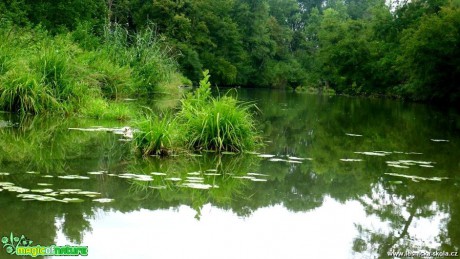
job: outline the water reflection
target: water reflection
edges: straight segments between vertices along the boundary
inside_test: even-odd
[[[81,244],[90,246],[89,258],[153,258],[255,258],[351,257],[355,258],[386,257],[389,250],[458,251],[460,244],[459,159],[460,128],[457,113],[437,111],[426,106],[388,101],[338,97],[321,97],[260,90],[241,90],[238,97],[255,101],[260,111],[257,115],[266,145],[258,151],[269,156],[253,154],[217,156],[213,154],[183,155],[166,159],[153,158],[145,160],[132,156],[130,143],[119,141],[119,137],[110,133],[69,131],[68,128],[83,128],[93,126],[122,127],[124,123],[86,120],[78,118],[17,118],[8,114],[0,114],[0,184],[0,234],[24,234],[37,244]],[[22,201],[23,193],[52,197],[59,201]],[[149,247],[149,252],[133,249],[131,244],[136,242]],[[84,202],[61,202],[66,199],[77,198]],[[435,142],[430,139],[446,139],[450,142]],[[95,199],[108,199],[106,203],[94,202]],[[11,185],[28,190],[21,193]],[[435,177],[435,181],[419,180]],[[80,176],[75,180],[68,176]]]

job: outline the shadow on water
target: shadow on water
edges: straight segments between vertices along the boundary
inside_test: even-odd
[[[82,244],[85,235],[93,231],[91,220],[111,211],[131,213],[142,209],[152,211],[188,206],[194,210],[196,219],[200,220],[202,209],[208,204],[243,218],[249,218],[260,209],[281,205],[291,213],[310,212],[322,207],[326,198],[331,198],[340,203],[358,202],[366,215],[366,220],[354,222],[357,233],[350,248],[350,255],[369,257],[386,257],[388,251],[397,250],[458,251],[460,244],[459,160],[460,154],[460,138],[459,115],[453,112],[444,113],[422,105],[383,100],[352,98],[336,96],[328,97],[250,89],[237,92],[241,99],[255,102],[260,110],[256,114],[265,144],[258,153],[241,155],[202,153],[161,159],[157,158],[141,159],[132,155],[130,142],[120,141],[120,136],[105,132],[90,132],[72,131],[68,128],[85,128],[93,126],[122,127],[122,123],[90,120],[34,117],[20,119],[8,114],[0,114],[0,216],[1,235],[17,233],[43,244],[53,244],[61,231],[71,243]],[[437,223],[435,237],[427,238],[416,229],[427,222]]]

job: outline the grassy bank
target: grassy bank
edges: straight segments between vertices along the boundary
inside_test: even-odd
[[[180,95],[180,85],[187,84],[187,80],[177,72],[177,66],[172,53],[153,29],[148,28],[136,34],[130,34],[117,25],[107,29],[104,36],[98,38],[81,28],[74,32],[52,36],[39,27],[34,29],[0,25],[0,110],[29,114],[76,114],[89,117],[103,118],[126,119],[135,116],[135,112],[121,100],[125,98],[157,92]]]

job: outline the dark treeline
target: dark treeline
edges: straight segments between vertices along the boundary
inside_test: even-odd
[[[388,2],[383,0],[157,0],[107,0],[103,1],[83,0],[3,0],[0,4],[1,19],[18,25],[29,26],[41,25],[54,33],[87,29],[98,35],[109,25],[120,24],[130,31],[139,31],[154,22],[158,33],[165,37],[168,43],[177,54],[181,70],[187,77],[196,82],[200,79],[201,71],[207,67],[213,76],[213,83],[226,86],[297,87],[331,88],[339,93],[403,97],[413,100],[455,102],[460,96],[460,0],[421,0]],[[82,37],[80,41],[90,48],[86,38]]]

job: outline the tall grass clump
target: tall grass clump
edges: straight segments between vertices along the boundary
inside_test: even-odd
[[[84,100],[84,104],[81,109],[80,114],[86,117],[97,119],[110,120],[127,121],[133,119],[137,117],[137,111],[135,107],[129,103],[125,102],[112,101],[108,101],[102,98],[89,98]]]
[[[118,100],[122,98],[125,98],[131,95],[135,92],[133,73],[132,69],[128,66],[121,66],[111,61],[105,53],[97,52],[91,52],[86,54],[81,58],[88,68],[90,72],[88,75],[89,84],[99,90],[103,97],[110,100]]]
[[[133,70],[133,75],[136,80],[136,90],[141,93],[145,94],[158,91],[157,87],[162,83],[170,81],[173,74],[177,71],[178,65],[172,54],[172,50],[167,45],[164,39],[156,33],[155,25],[148,26],[143,30],[133,34],[129,32],[118,24],[113,24],[105,30],[105,39],[104,50],[112,60],[121,66],[130,66]]]
[[[251,104],[240,102],[230,96],[225,96],[216,98],[211,95],[211,90],[209,80],[210,76],[207,70],[203,74],[204,78],[200,82],[199,88],[194,92],[187,95],[182,101],[182,108],[179,113],[178,118],[181,124],[181,131],[183,140],[188,148],[194,150],[214,150],[218,152],[224,151],[241,152],[251,150],[257,145],[258,141],[257,131],[255,127],[255,122],[250,110]]]
[[[140,129],[134,136],[134,145],[144,156],[149,155],[157,155],[164,156],[168,155],[179,147],[194,151],[205,150],[213,150],[219,152],[225,151],[240,152],[252,150],[259,143],[259,139],[252,114],[250,110],[252,106],[247,103],[243,103],[230,96],[220,97],[216,98],[211,95],[211,86],[209,80],[210,76],[207,70],[205,71],[199,87],[196,91],[188,94],[181,101],[181,108],[176,116],[166,115],[161,118],[158,116],[150,115],[136,123],[136,128]]]
[[[72,57],[79,53],[76,45],[64,38],[47,36],[46,32],[37,29],[36,31],[18,30],[11,28],[7,31],[0,30],[1,48],[7,54],[1,54],[0,60],[2,68],[0,76],[0,108],[8,111],[33,114],[44,113],[58,113],[65,114],[78,110],[80,101],[87,93],[87,87],[80,78],[78,71],[79,64],[75,63]]]
[[[45,112],[48,110],[60,110],[65,107],[54,97],[52,92],[42,84],[40,75],[31,71],[14,69],[7,72],[5,76],[2,77],[0,88],[0,109],[16,112],[19,112],[23,114],[28,113],[36,114]]]
[[[178,136],[178,129],[176,121],[172,116],[164,115],[163,118],[152,113],[151,113],[135,123],[135,127],[139,130],[134,133],[134,145],[141,154],[145,156],[151,155],[166,156],[171,154],[176,148]]]

